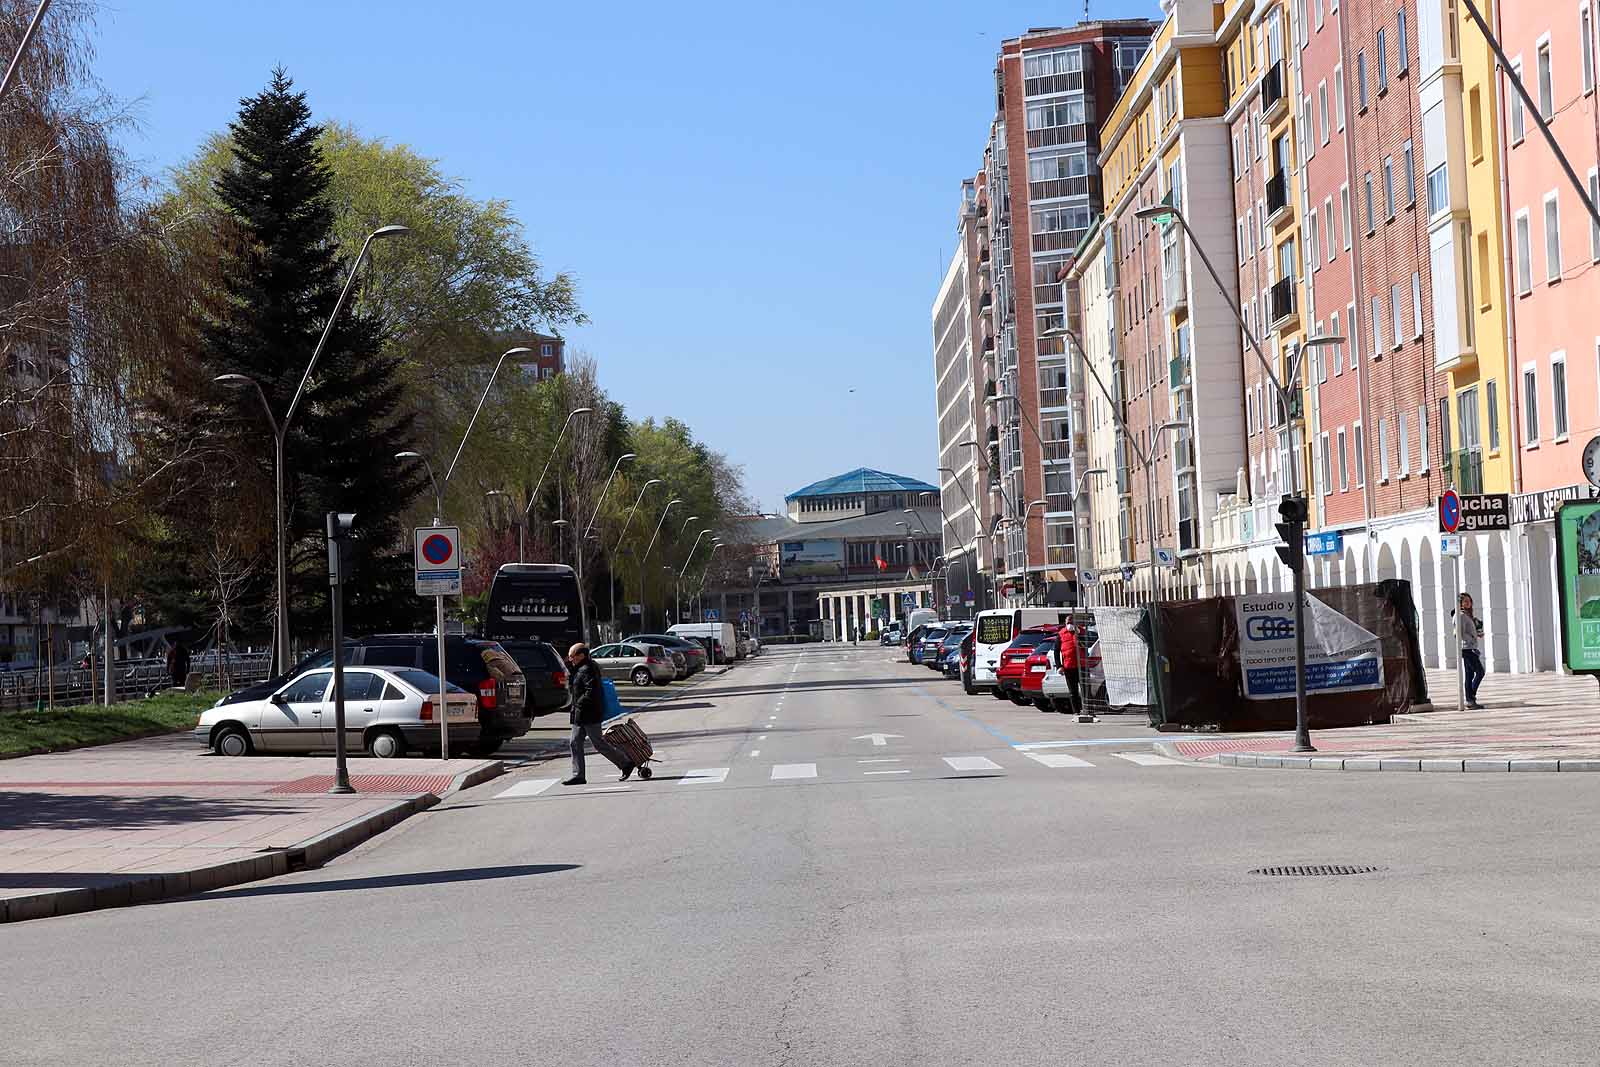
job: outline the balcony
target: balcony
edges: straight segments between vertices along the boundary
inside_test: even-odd
[[[1175,391],[1187,387],[1191,382],[1191,375],[1189,362],[1186,356],[1178,356],[1169,360],[1169,389]]]
[[[1052,441],[1048,440],[1043,442],[1042,459],[1045,464],[1058,464],[1070,462],[1072,458],[1072,443],[1068,440],[1062,440]]]
[[[1290,220],[1289,205],[1289,189],[1286,172],[1280,171],[1267,179],[1265,189],[1269,223],[1276,224]]]
[[[1269,124],[1287,112],[1288,100],[1286,92],[1283,65],[1281,61],[1271,65],[1264,73],[1261,80],[1261,92],[1263,117]]]
[[[1286,278],[1278,281],[1271,286],[1269,295],[1271,323],[1272,329],[1278,329],[1297,319],[1296,296],[1296,279]]]
[[[1187,307],[1186,265],[1184,243],[1174,234],[1164,238],[1167,243],[1162,252],[1162,295],[1164,311],[1170,314]]]
[[[984,291],[980,299],[979,306],[980,312],[989,310],[993,304],[993,296],[992,291]]]
[[[1462,494],[1479,494],[1483,492],[1482,451],[1480,447],[1462,450],[1449,454],[1446,458],[1445,481]]]

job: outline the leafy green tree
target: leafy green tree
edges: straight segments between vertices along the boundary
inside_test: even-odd
[[[348,269],[335,233],[331,180],[306,100],[280,68],[262,93],[244,100],[228,141],[230,157],[214,177],[213,194],[220,221],[236,235],[221,248],[215,290],[204,303],[198,361],[205,377],[243,373],[260,384],[277,419],[283,419],[337,299]],[[351,632],[408,625],[419,611],[410,580],[402,517],[422,488],[422,472],[398,467],[392,457],[411,441],[412,417],[405,412],[398,357],[384,351],[384,327],[378,314],[348,307],[336,322],[286,440],[286,518],[291,570],[291,630],[299,636],[320,635],[325,624],[326,558],[322,533],[324,512],[357,513],[356,580],[346,589],[346,614]],[[255,455],[270,479],[271,451],[260,408],[252,394],[228,397],[237,415],[228,429],[239,436],[241,454]],[[261,569],[258,582],[271,582],[271,567]],[[206,399],[222,404],[214,391]]]

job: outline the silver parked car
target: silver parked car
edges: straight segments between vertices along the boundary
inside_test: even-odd
[[[301,673],[264,698],[214,706],[202,714],[193,733],[196,741],[221,755],[241,756],[256,752],[303,752],[332,749],[336,745],[335,706],[331,668],[318,668]],[[439,750],[439,679],[432,673],[405,667],[350,667],[343,671],[346,745],[382,758],[402,757],[408,750]],[[480,728],[477,696],[451,683],[446,694],[450,748],[476,744]]]
[[[631,642],[621,642],[601,646],[590,653],[603,676],[615,679],[627,679],[640,686],[655,684],[664,685],[676,680],[677,672],[674,661],[662,645]]]

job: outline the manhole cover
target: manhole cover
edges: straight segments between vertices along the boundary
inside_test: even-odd
[[[1365,865],[1315,864],[1310,865],[1276,866],[1253,869],[1249,873],[1267,876],[1331,876],[1364,874],[1380,872],[1386,868]]]

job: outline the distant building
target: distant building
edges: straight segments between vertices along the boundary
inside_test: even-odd
[[[564,370],[564,340],[559,337],[540,334],[508,334],[504,335],[508,347],[520,346],[532,349],[532,354],[521,359],[518,365],[525,378],[535,381],[545,380],[562,374]]]
[[[745,581],[707,590],[702,603],[725,620],[738,623],[745,616],[766,635],[822,632],[822,620],[834,620],[834,633],[841,637],[873,630],[877,621],[901,617],[909,595],[914,606],[932,606],[942,548],[940,529],[943,519],[938,488],[921,480],[860,468],[807,486],[785,497],[787,514],[745,518],[723,535],[730,541],[750,547],[756,561]]]

